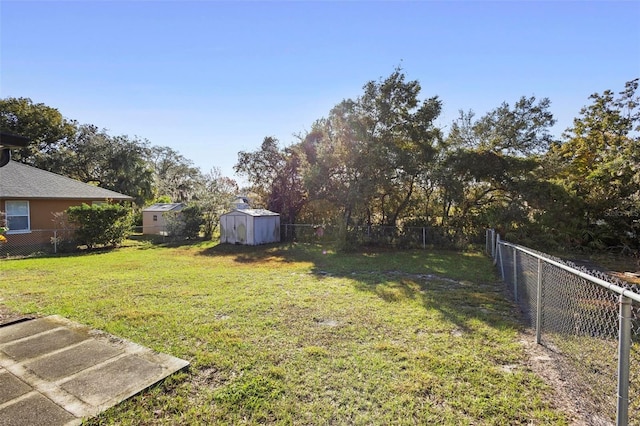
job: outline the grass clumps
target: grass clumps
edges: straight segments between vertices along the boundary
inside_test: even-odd
[[[149,248],[130,247],[96,255],[4,261],[0,273],[0,291],[7,306],[25,313],[58,314],[190,361],[191,369],[85,423],[90,424],[477,424],[566,424],[566,417],[553,409],[548,388],[522,364],[523,349],[517,341],[518,329],[511,304],[503,296],[489,260],[480,254],[430,251],[387,251],[338,254],[316,245],[291,245],[256,247],[219,246],[200,244],[194,246]]]

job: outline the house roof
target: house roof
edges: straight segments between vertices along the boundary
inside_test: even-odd
[[[11,161],[5,166],[0,169],[0,198],[7,199],[66,199],[89,200],[134,200],[130,196],[81,182],[70,178],[16,162]]]
[[[30,142],[29,138],[13,134],[7,132],[1,131],[0,134],[0,148],[7,147],[26,147]]]
[[[185,205],[181,203],[157,203],[143,209],[142,212],[159,212],[178,211],[182,210],[185,206]]]
[[[279,216],[279,213],[276,213],[269,210],[263,209],[237,209],[225,214],[240,213],[247,214],[247,215],[255,217],[270,216]]]

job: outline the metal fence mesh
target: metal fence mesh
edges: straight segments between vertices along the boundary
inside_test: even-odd
[[[61,251],[64,239],[67,234],[65,230],[58,230],[49,229],[45,230],[33,230],[28,233],[7,233],[5,236],[6,242],[0,244],[0,258],[13,257],[21,257],[55,253]]]
[[[407,226],[350,226],[345,229],[335,225],[325,224],[321,225],[305,224],[281,224],[281,241],[286,242],[323,243],[335,243],[343,239],[354,245],[405,248],[424,248],[429,247],[452,248],[460,247],[470,243],[477,243],[476,239],[463,238],[455,229],[436,226],[417,227]],[[479,242],[482,243],[481,236]]]
[[[595,422],[607,423],[616,421],[618,397],[618,360],[620,325],[620,294],[581,276],[581,272],[629,290],[640,295],[640,286],[626,282],[597,271],[591,271],[529,249],[523,251],[510,244],[498,241],[495,248],[487,242],[487,253],[495,252],[496,265],[505,283],[507,291],[517,302],[529,326],[535,327],[540,313],[540,343],[560,356],[563,365],[558,366],[568,378],[576,382],[578,388],[588,393],[586,400],[591,404],[589,411],[596,414]],[[622,367],[628,369],[629,387],[628,425],[640,425],[640,303],[631,299],[631,344],[629,365]],[[576,273],[547,262],[525,251],[531,252],[539,256],[562,264],[580,273]],[[538,274],[540,274],[541,291],[538,297]],[[487,239],[493,238],[488,232]]]
[[[68,228],[61,229],[43,229],[31,230],[25,233],[9,233],[5,234],[6,242],[0,243],[0,259],[28,257],[68,253],[77,251],[77,244],[74,233],[74,229]],[[172,236],[166,227],[147,227],[135,226],[131,228],[129,238],[134,239],[145,238],[143,239],[157,243],[164,243],[172,241],[180,238]]]

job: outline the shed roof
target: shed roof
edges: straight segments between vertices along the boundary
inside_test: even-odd
[[[181,210],[186,206],[182,203],[157,203],[143,209],[142,211],[154,212],[158,212],[179,211]]]
[[[0,198],[7,199],[62,199],[95,200],[107,199],[116,200],[134,200],[130,196],[88,184],[60,175],[20,163],[11,160],[6,166],[0,168]]]
[[[227,213],[225,214],[238,213],[242,213],[251,216],[255,217],[272,216],[279,216],[279,213],[276,213],[266,209],[237,209]]]

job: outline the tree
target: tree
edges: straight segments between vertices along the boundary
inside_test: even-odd
[[[187,159],[176,151],[169,147],[164,147],[154,146],[149,151],[148,158],[153,167],[156,192],[156,196],[169,196],[172,201],[177,202],[189,202],[195,198],[202,178],[202,174],[198,168],[194,167],[192,161]]]
[[[153,180],[152,169],[147,160],[149,153],[148,142],[130,138],[125,135],[114,137],[107,134],[106,130],[99,130],[95,125],[80,125],[73,138],[66,140],[49,153],[43,162],[47,170],[118,192],[134,197],[136,205],[141,206],[147,201],[153,198]]]
[[[258,195],[262,204],[268,209],[280,213],[283,223],[294,223],[306,200],[306,192],[304,188],[301,172],[305,160],[297,146],[281,149],[278,145],[278,140],[272,137],[265,137],[259,150],[252,152],[239,152],[238,161],[234,167],[236,173],[246,176],[251,185],[251,189]]]
[[[544,98],[537,102],[534,96],[528,98],[523,96],[511,107],[506,101],[479,119],[474,121],[474,112],[465,113],[461,111],[458,119],[453,124],[449,135],[450,143],[457,147],[463,147],[491,151],[505,155],[525,157],[545,153],[553,141],[549,129],[556,123],[549,109],[551,104],[549,98]]]
[[[235,181],[227,177],[223,177],[219,168],[215,168],[203,176],[203,180],[196,195],[196,199],[195,203],[200,209],[203,220],[202,226],[204,235],[204,238],[208,240],[212,238],[220,221],[220,216],[228,211],[230,202],[238,193],[238,186]]]
[[[639,78],[625,83],[625,89],[617,95],[609,89],[600,94],[596,93],[590,96],[592,103],[580,110],[580,116],[574,119],[573,126],[564,133],[564,143],[553,146],[546,159],[548,167],[556,173],[550,179],[562,185],[582,202],[580,211],[573,212],[582,219],[581,229],[590,231],[582,233],[581,243],[600,248],[606,246],[639,247],[638,236],[640,232],[640,143],[640,97],[637,93]]]
[[[420,84],[416,81],[405,81],[405,74],[398,68],[390,76],[383,80],[368,82],[364,87],[364,94],[356,100],[345,100],[332,109],[328,117],[315,123],[311,133],[313,142],[309,141],[304,151],[314,153],[311,157],[307,154],[308,166],[304,175],[311,200],[322,199],[330,200],[342,213],[346,224],[365,224],[396,225],[410,204],[420,176],[432,161],[435,153],[434,145],[438,142],[441,132],[433,123],[441,111],[441,102],[436,96],[419,102]]]
[[[440,160],[433,176],[437,183],[442,223],[454,227],[458,233],[470,236],[486,226],[500,226],[509,230],[520,229],[530,222],[533,214],[532,205],[528,199],[530,190],[538,185],[540,180],[533,172],[539,167],[538,154],[545,151],[551,142],[549,129],[555,122],[549,110],[550,102],[546,98],[536,103],[534,97],[522,97],[512,108],[505,102],[477,120],[472,112],[464,113],[453,123],[446,141],[443,145]]]
[[[19,150],[14,150],[12,154],[14,160],[42,168],[46,163],[48,154],[56,149],[65,142],[73,138],[76,130],[76,123],[65,119],[58,110],[40,103],[35,103],[29,98],[10,98],[0,99],[0,130],[29,138],[31,142],[28,146]]]

